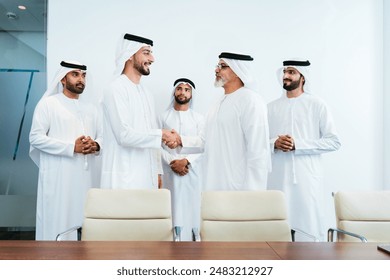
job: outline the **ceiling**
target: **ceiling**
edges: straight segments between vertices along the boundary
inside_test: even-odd
[[[46,27],[46,22],[47,0],[0,0],[0,32],[41,32],[45,31]],[[27,9],[25,10],[21,10],[17,7],[20,5],[24,5]],[[16,15],[16,19],[10,19],[14,16],[12,14]],[[11,15],[8,13],[12,13]]]

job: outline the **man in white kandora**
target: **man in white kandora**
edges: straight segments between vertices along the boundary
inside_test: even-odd
[[[286,194],[290,222],[292,227],[302,230],[317,237],[321,241],[325,240],[324,215],[323,216],[324,205],[323,178],[321,162],[321,154],[339,149],[340,144],[330,111],[324,102],[318,97],[312,94],[310,87],[309,67],[311,63],[307,60],[289,60],[283,62],[283,67],[278,70],[278,79],[285,91],[280,98],[268,104],[270,135],[270,142],[272,154],[272,171],[269,175],[268,184],[268,189],[281,190]]]
[[[83,219],[84,203],[88,189],[95,186],[99,183],[94,179],[99,177],[100,172],[95,167],[95,155],[99,153],[102,136],[102,128],[98,115],[97,108],[91,104],[84,103],[80,97],[84,90],[86,82],[86,66],[76,62],[70,62],[61,61],[61,67],[53,81],[37,105],[34,112],[30,134],[30,156],[39,168],[39,176],[37,196],[36,229],[36,240],[55,240],[57,234],[76,226],[81,226]],[[74,235],[69,235],[65,238],[77,240],[76,232]]]
[[[162,173],[160,149],[162,141],[166,142],[167,140],[175,142],[175,134],[170,131],[158,129],[153,97],[141,84],[141,77],[150,74],[149,68],[154,61],[152,50],[153,40],[129,34],[125,34],[119,41],[116,58],[116,77],[105,92],[102,101],[105,144],[102,165],[101,188],[122,189],[157,188],[159,184],[158,175]]]
[[[178,144],[182,146],[181,153],[189,153],[204,148],[203,174],[204,180],[203,186],[204,190],[257,190],[266,189],[270,160],[268,123],[266,106],[257,90],[256,83],[250,69],[253,58],[248,55],[224,52],[219,55],[220,59],[215,71],[216,78],[215,86],[224,88],[224,95],[209,111],[206,118],[204,131],[199,138],[182,136]]]
[[[170,149],[164,145],[162,150],[163,178],[163,186],[171,191],[172,197],[172,202],[173,220],[174,226],[178,226],[182,229],[181,234],[181,241],[193,241],[192,229],[200,227],[200,205],[201,183],[201,153],[187,155],[179,153],[176,149]],[[166,111],[160,115],[159,120],[160,128],[177,131],[180,135],[193,136],[199,135],[203,127],[204,121],[204,116],[192,110],[192,99],[195,94],[195,84],[190,80],[186,78],[180,78],[175,81],[172,96],[172,102]]]

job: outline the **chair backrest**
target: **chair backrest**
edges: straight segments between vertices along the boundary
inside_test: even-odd
[[[208,191],[202,193],[201,216],[201,226],[200,235],[202,241],[291,241],[291,232],[287,220],[287,212],[285,198],[281,191]]]
[[[390,191],[365,191],[361,192],[337,192],[334,196],[335,208],[337,228],[364,236],[368,242],[390,242]],[[343,234],[338,234],[338,241],[357,242],[361,242],[357,239]]]
[[[85,217],[82,229],[82,240],[124,240],[147,241],[173,241],[173,236],[171,210],[171,199],[169,190],[164,189],[154,190],[136,189],[138,190],[104,189],[90,189],[88,193],[85,208]]]

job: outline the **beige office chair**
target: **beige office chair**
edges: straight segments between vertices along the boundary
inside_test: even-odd
[[[361,192],[338,192],[334,194],[334,199],[337,228],[330,228],[328,231],[328,241],[333,242],[334,240],[334,233],[337,232],[337,241],[348,242],[359,242],[359,240],[363,242],[390,242],[390,191],[363,191]]]
[[[287,220],[287,212],[284,194],[280,191],[273,191],[208,191],[202,193],[201,212],[201,221],[200,236],[197,235],[197,229],[194,230],[195,240],[200,241],[294,241],[294,232],[299,232],[307,236],[315,242],[316,238],[301,231],[297,230],[291,230]]]
[[[169,190],[164,189],[154,190],[136,189],[138,190],[100,189],[93,188],[89,190],[87,197],[85,206],[84,219],[82,227],[73,228],[57,236],[57,240],[62,240],[62,238],[71,232],[77,230],[79,240],[124,240],[147,241],[178,241],[180,238],[180,229],[172,229],[171,204],[171,198]]]

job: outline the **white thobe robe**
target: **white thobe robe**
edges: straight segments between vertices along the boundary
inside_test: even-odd
[[[157,120],[155,114],[155,110],[153,97],[139,84],[135,84],[131,81],[124,74],[115,79],[103,96],[102,106],[103,110],[104,138],[104,149],[102,167],[101,187],[115,189],[150,189],[158,187],[158,174],[162,173],[160,152],[162,135],[161,129],[157,129]]]
[[[267,114],[267,108],[259,94],[247,88],[243,87],[230,94],[225,94],[209,111],[207,115],[204,132],[199,138],[187,137],[182,137],[182,153],[188,153],[196,151],[200,148],[204,147],[204,163],[203,186],[204,190],[262,190],[266,189],[267,183],[267,176],[270,162],[269,137]]]
[[[162,160],[164,174],[163,177],[163,187],[171,190],[172,200],[173,225],[181,227],[181,241],[192,241],[192,229],[195,228],[199,229],[200,223],[200,207],[201,183],[201,154],[182,154],[175,149],[170,149],[164,145],[162,152]],[[190,109],[186,111],[176,111],[173,107],[163,113],[159,118],[159,124],[160,128],[169,129],[175,129],[181,136],[198,136],[203,129],[204,121],[204,117],[200,114]],[[183,159],[184,157],[190,162],[189,171],[186,175],[181,176],[172,171],[170,164],[173,160]]]
[[[279,190],[285,192],[288,205],[288,213],[291,226],[305,231],[317,237],[322,241],[325,235],[324,220],[324,203],[323,174],[320,154],[337,150],[340,144],[331,114],[324,102],[319,98],[311,94],[304,93],[296,98],[288,98],[284,95],[280,98],[268,104],[270,135],[270,142],[272,154],[272,171],[269,175],[268,182],[268,189]],[[286,134],[292,136],[295,143],[295,150],[291,152],[284,152],[280,150],[274,150],[274,144],[278,136]]]
[[[64,94],[60,93],[42,99],[37,105],[34,114],[30,133],[31,157],[39,167],[39,177],[37,195],[36,240],[54,240],[58,234],[73,227],[82,225],[86,194],[89,188],[98,186],[99,171],[96,167],[96,154],[85,155],[74,152],[75,140],[82,135],[89,136],[102,145],[102,128],[96,107],[91,104],[84,103],[80,100],[67,98]],[[64,238],[76,239],[75,234]]]

